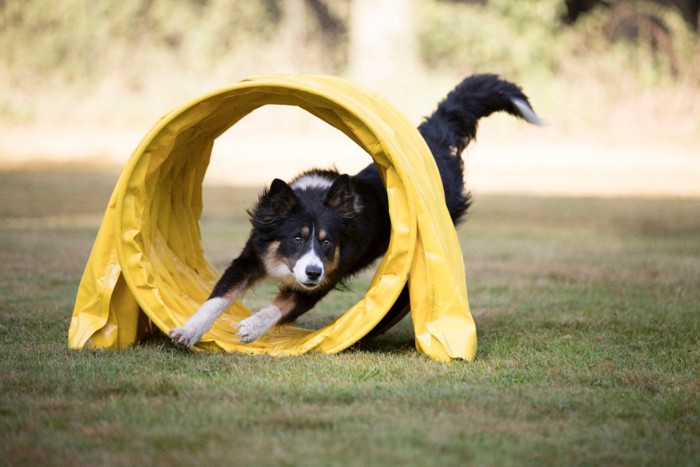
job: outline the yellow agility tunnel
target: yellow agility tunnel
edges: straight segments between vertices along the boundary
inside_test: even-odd
[[[392,228],[390,245],[364,297],[332,323],[316,331],[287,325],[275,327],[250,345],[238,341],[236,323],[252,314],[241,302],[233,304],[194,348],[199,350],[294,355],[312,351],[333,353],[342,351],[364,337],[386,314],[408,280],[416,348],[435,360],[474,359],[476,351],[476,328],[469,310],[463,259],[456,232],[445,204],[441,180],[429,148],[413,125],[385,99],[361,87],[333,76],[259,76],[202,97],[163,116],[134,150],[113,191],[78,291],[69,331],[69,347],[119,349],[135,344],[155,325],[163,332],[182,326],[207,298],[219,274],[203,255],[199,222],[202,209],[202,184],[216,138],[252,111],[264,105],[292,105],[303,109],[343,132],[372,157],[386,185]]]

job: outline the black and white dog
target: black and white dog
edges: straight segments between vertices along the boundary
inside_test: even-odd
[[[252,226],[251,234],[241,254],[231,263],[215,286],[209,298],[183,327],[172,329],[169,334],[174,343],[188,348],[196,344],[225,310],[260,280],[269,278],[279,282],[279,293],[268,306],[240,322],[238,335],[241,341],[248,343],[254,341],[276,324],[291,322],[310,309],[330,291],[347,279],[368,266],[386,251],[390,237],[390,222],[386,191],[376,167],[372,163],[353,177],[333,170],[311,170],[303,173],[288,183],[276,178],[261,195],[256,206],[249,213]],[[476,135],[478,120],[497,111],[504,111],[537,125],[540,121],[519,87],[494,75],[475,75],[465,79],[438,105],[437,110],[417,128],[433,153],[442,180],[448,209],[455,225],[461,220],[470,205],[470,195],[464,191],[462,151]],[[382,323],[395,319],[405,307],[408,297],[407,288]]]

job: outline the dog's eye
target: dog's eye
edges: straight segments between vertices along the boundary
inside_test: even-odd
[[[292,238],[293,242],[293,243],[297,245],[301,244],[303,240],[301,236],[296,236]]]
[[[329,239],[325,239],[322,241],[322,245],[324,248],[328,248],[332,245],[332,241],[328,240]]]

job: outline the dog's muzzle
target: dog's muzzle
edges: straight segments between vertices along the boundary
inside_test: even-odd
[[[318,286],[322,281],[324,277],[324,267],[319,257],[311,252],[304,256],[298,261],[293,270],[296,281],[305,288],[312,289]]]

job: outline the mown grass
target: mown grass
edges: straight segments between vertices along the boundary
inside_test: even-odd
[[[136,465],[140,464],[281,465],[599,465],[696,465],[700,454],[700,350],[700,200],[546,198],[479,195],[470,218],[460,231],[468,274],[470,301],[479,331],[479,351],[475,363],[436,364],[413,350],[411,320],[405,320],[383,337],[336,355],[314,354],[291,358],[191,353],[176,349],[164,338],[156,338],[121,352],[68,350],[66,338],[75,292],[117,173],[64,170],[0,172],[0,434],[0,465]],[[208,189],[203,225],[205,247],[217,265],[224,265],[239,246],[247,229],[241,209],[256,196],[254,190]],[[353,301],[366,287],[367,277],[359,277],[357,288],[339,293],[305,318],[304,325],[319,325]],[[253,304],[266,300],[264,289],[251,298]]]

